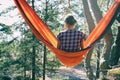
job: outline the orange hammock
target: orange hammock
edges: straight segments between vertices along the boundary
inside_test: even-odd
[[[56,37],[47,26],[42,20],[36,13],[28,4],[25,0],[14,0],[15,3],[21,14],[25,20],[26,22],[29,26],[31,30],[37,38],[45,44],[57,57],[64,65],[68,67],[75,66],[81,63],[82,61],[90,50],[93,44],[94,43],[101,38],[102,35],[104,35],[108,27],[109,28],[111,26],[115,19],[117,14],[118,14],[118,11],[120,0],[116,0],[112,6],[108,11],[104,17],[103,17],[95,28],[90,34],[87,39],[83,42],[83,45],[84,49],[78,52],[65,52],[57,48],[58,42],[57,38]]]

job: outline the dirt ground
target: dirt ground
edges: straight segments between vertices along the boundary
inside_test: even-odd
[[[88,80],[85,69],[84,67],[80,65],[80,66],[70,68],[64,67],[66,66],[61,67],[55,71],[57,72],[55,72],[53,76],[52,74],[48,77],[47,75],[45,80]]]
[[[69,77],[69,80],[88,80],[84,67],[75,68],[71,68],[61,67],[58,71],[59,75],[63,76],[64,78],[65,76]]]

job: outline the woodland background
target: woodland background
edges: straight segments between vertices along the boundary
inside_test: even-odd
[[[49,80],[47,79],[54,80],[83,80],[81,79],[88,80],[97,80],[95,79],[106,80],[108,79],[113,80],[119,80],[120,78],[120,69],[119,67],[120,63],[119,59],[120,55],[120,23],[116,20],[113,24],[112,26],[104,36],[95,46],[89,53],[83,62],[79,65],[75,67],[69,69],[62,65],[53,53],[48,49],[39,41],[38,41],[32,33],[27,25],[24,21],[14,3],[13,0],[1,0],[0,3],[0,80],[10,80],[10,78],[14,80]],[[100,20],[105,14],[114,2],[114,0],[27,0],[30,5],[43,20],[45,22],[55,35],[57,35],[60,31],[64,29],[64,17],[68,14],[73,14],[77,20],[78,24],[77,23],[76,29],[81,30],[86,33],[87,37],[89,34],[95,27]],[[78,71],[82,71],[84,75],[80,74],[75,75],[75,73],[82,73]],[[68,75],[65,75],[67,71]],[[84,78],[81,77],[84,76]]]

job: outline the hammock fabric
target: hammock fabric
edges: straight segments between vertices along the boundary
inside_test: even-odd
[[[119,4],[120,4],[120,0],[116,0],[106,14],[100,21],[93,31],[92,31],[88,37],[83,43],[83,45],[84,49],[78,52],[65,52],[57,48],[58,44],[58,41],[56,37],[47,26],[42,20],[36,13],[29,5],[25,0],[14,0],[15,3],[21,14],[25,20],[26,22],[29,26],[31,30],[37,38],[45,44],[57,57],[65,66],[70,67],[75,66],[79,64],[80,64],[87,54],[91,49],[93,44],[101,38],[105,33],[108,28],[111,27],[111,26],[115,19],[117,14],[118,14]]]

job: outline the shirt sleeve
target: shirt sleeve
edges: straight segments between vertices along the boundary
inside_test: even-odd
[[[57,39],[60,41],[61,34],[60,32],[57,36]]]
[[[62,48],[60,43],[61,39],[61,34],[60,32],[57,36],[58,41],[58,45],[57,48],[60,49]]]
[[[84,40],[86,39],[86,35],[82,32],[81,33],[81,39]]]

